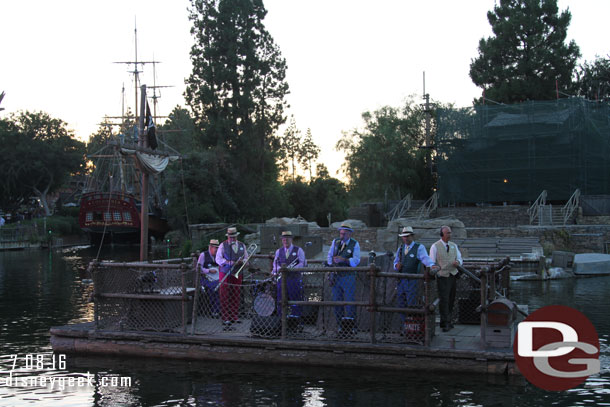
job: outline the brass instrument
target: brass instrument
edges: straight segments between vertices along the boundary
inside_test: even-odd
[[[215,289],[216,292],[224,282],[228,277],[228,276],[233,274],[234,267],[241,261],[246,257],[246,260],[237,271],[234,276],[237,278],[244,267],[248,262],[253,254],[255,253],[258,248],[258,244],[253,243],[246,249],[246,253],[237,260],[233,265],[229,271],[219,283]]]
[[[248,246],[247,250],[246,260],[237,271],[235,274],[236,279],[245,266],[258,249],[258,245],[254,243],[253,243]]]

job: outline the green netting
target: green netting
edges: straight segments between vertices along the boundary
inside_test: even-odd
[[[591,102],[578,98],[572,98],[553,101],[533,102],[511,105],[488,105],[459,109],[443,109],[438,111],[438,129],[436,141],[439,198],[442,203],[525,202],[534,201],[543,190],[547,190],[549,201],[567,200],[578,187],[584,195],[610,194],[610,106],[606,103]]]

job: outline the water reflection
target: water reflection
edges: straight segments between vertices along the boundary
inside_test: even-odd
[[[349,369],[305,368],[301,366],[284,366],[101,357],[68,356],[66,369],[39,371],[22,369],[14,372],[14,378],[52,378],[93,376],[91,386],[46,386],[10,386],[2,381],[12,367],[10,355],[32,353],[51,359],[48,331],[51,326],[92,320],[93,307],[89,300],[93,287],[81,280],[89,278],[86,273],[87,264],[96,254],[95,249],[77,248],[56,252],[40,251],[0,253],[0,365],[0,406],[20,406],[32,404],[46,406],[175,406],[395,406],[497,406],[512,405],[527,406],[610,405],[610,355],[609,346],[610,318],[607,305],[607,294],[610,290],[610,277],[539,282],[513,282],[513,297],[520,303],[529,303],[530,311],[549,304],[560,304],[575,307],[588,316],[596,327],[600,336],[602,373],[588,379],[580,388],[561,393],[546,392],[525,384],[522,379],[480,375],[362,371],[356,367]],[[110,249],[101,256],[123,260],[136,260],[138,249]],[[131,386],[103,386],[103,380],[110,377],[130,377]]]

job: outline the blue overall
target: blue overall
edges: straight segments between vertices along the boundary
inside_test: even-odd
[[[202,273],[201,280],[201,285],[204,289],[207,294],[210,306],[210,310],[212,314],[219,314],[219,293],[216,291],[219,281],[211,281],[206,278],[206,274]],[[214,259],[207,250],[204,254],[204,262],[202,267],[207,269],[212,268],[218,267]]]
[[[400,279],[397,286],[397,303],[399,308],[413,307],[418,305],[418,296],[419,280]],[[421,262],[417,256],[418,249],[420,244],[415,242],[406,255],[404,254],[405,244],[401,245],[399,253],[402,268],[397,272],[409,274],[419,274]],[[405,314],[401,313],[400,315],[403,323],[405,319]]]
[[[287,296],[289,301],[303,301],[303,286],[301,272],[296,271],[292,271],[285,274],[287,278],[286,284],[287,286]],[[292,250],[289,254],[288,259],[286,259],[284,247],[279,249],[277,259],[279,265],[288,265],[297,259],[298,255],[299,246],[292,246]],[[282,296],[281,285],[281,279],[278,279],[277,284],[277,311],[278,315],[282,316],[281,303]],[[302,314],[302,307],[298,305],[289,305],[290,311],[288,317],[300,317]]]
[[[333,301],[354,301],[355,297],[356,272],[337,272],[332,289],[332,293]],[[340,239],[335,239],[334,244],[334,251],[333,256],[340,256],[348,259],[353,257],[354,248],[356,244],[355,240],[350,238],[347,244],[341,249],[342,243]],[[356,316],[356,308],[351,304],[346,306],[335,306],[335,313],[338,325],[344,317],[355,320]],[[336,266],[341,267],[350,267],[349,261],[342,263],[337,263]]]

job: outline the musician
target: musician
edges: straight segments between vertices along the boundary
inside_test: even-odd
[[[238,237],[239,233],[235,227],[229,227],[226,234],[227,239],[220,245],[215,257],[216,262],[219,266],[219,285],[220,307],[224,330],[232,330],[232,323],[239,322],[238,315],[241,303],[241,286],[243,278],[243,273],[236,278],[234,275],[248,258],[247,248],[243,243],[238,241]]]
[[[290,268],[298,267],[296,268],[306,267],[307,264],[303,248],[293,245],[293,236],[291,231],[283,231],[281,235],[282,247],[276,250],[273,265],[272,273],[279,278],[280,274],[280,268],[283,266]],[[286,284],[287,286],[287,296],[289,301],[303,301],[303,285],[301,272],[297,271],[292,271],[285,274],[287,278]],[[295,321],[300,318],[302,313],[301,306],[295,305],[290,305],[290,311],[288,318],[294,318]],[[282,296],[281,285],[281,280],[277,280],[277,309],[278,315],[281,315],[281,300]],[[299,322],[289,322],[290,326],[297,326]]]
[[[463,263],[461,254],[457,245],[450,241],[452,232],[450,226],[442,226],[440,230],[441,239],[434,243],[430,249],[430,258],[441,268],[436,275],[437,288],[439,300],[440,322],[440,326],[443,332],[447,332],[454,327],[451,321],[451,316],[455,300],[456,292],[456,276],[458,272],[457,267]]]
[[[339,238],[334,239],[329,250],[327,257],[327,264],[332,267],[357,267],[360,261],[360,247],[358,241],[352,238],[353,230],[349,223],[342,223],[339,229]],[[334,301],[354,301],[355,295],[356,272],[338,272],[336,273],[331,273],[332,296]],[[339,334],[353,334],[356,330],[356,311],[353,305],[346,306],[335,306],[335,313]]]
[[[433,267],[434,263],[427,253],[424,245],[414,242],[414,232],[411,226],[407,226],[402,229],[398,236],[402,238],[403,243],[398,247],[394,260],[394,270],[400,273],[413,274],[419,274],[423,273],[422,266]],[[398,307],[403,308],[421,305],[421,301],[418,305],[418,292],[422,286],[419,280],[400,279],[397,286],[397,301]],[[404,324],[406,314],[400,313],[401,319]]]
[[[216,239],[211,239],[209,242],[209,246],[207,251],[201,253],[198,259],[197,266],[201,273],[201,285],[208,298],[211,315],[217,317],[219,314],[219,294],[216,289],[219,281],[219,272],[215,257],[217,253],[219,245],[219,241]]]

